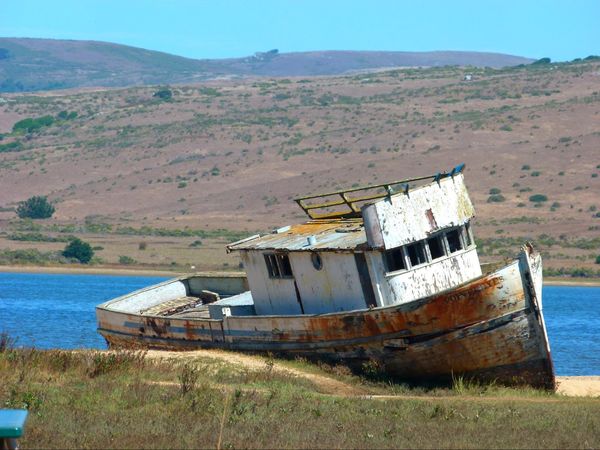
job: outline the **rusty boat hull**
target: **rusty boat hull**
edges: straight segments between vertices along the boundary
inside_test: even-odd
[[[530,246],[525,246],[517,258],[504,266],[453,289],[411,302],[390,306],[327,314],[286,316],[232,315],[217,319],[181,314],[167,316],[144,313],[131,308],[135,298],[155,297],[154,303],[162,301],[158,290],[167,292],[177,283],[184,285],[187,293],[192,275],[172,280],[108,302],[97,307],[98,330],[112,347],[187,350],[199,348],[217,348],[237,351],[266,352],[341,363],[358,368],[369,362],[374,362],[389,375],[403,379],[422,380],[463,376],[506,384],[523,384],[553,390],[555,386],[555,376],[542,311],[542,277],[541,256]],[[243,291],[243,280],[239,279],[237,289],[229,286],[224,290]]]

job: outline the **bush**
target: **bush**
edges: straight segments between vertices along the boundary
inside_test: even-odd
[[[137,261],[133,258],[129,256],[124,255],[120,255],[122,256],[119,256],[119,263],[121,264],[128,265],[135,264]]]
[[[0,144],[0,153],[13,152],[18,152],[22,150],[23,150],[23,145],[22,143],[18,141],[14,141],[6,144]]]
[[[164,88],[157,91],[153,94],[153,97],[158,98],[164,100],[169,100],[171,99],[173,95],[171,90],[167,88]]]
[[[48,115],[43,117],[35,118],[29,118],[16,122],[13,126],[12,130],[14,133],[25,132],[30,133],[38,130],[44,127],[51,126],[54,122],[54,117]]]
[[[600,264],[600,255],[598,255],[595,260],[596,265],[597,264]]]
[[[17,215],[21,218],[41,219],[50,218],[55,211],[55,209],[45,196],[34,196],[25,201],[20,202],[16,210]]]
[[[74,258],[78,260],[82,263],[87,264],[92,259],[94,252],[91,246],[87,243],[83,241],[78,238],[75,238],[67,245],[62,253],[64,257],[70,258]]]
[[[505,197],[501,194],[493,194],[495,195],[490,195],[487,200],[488,203],[496,203],[503,202],[506,200]]]
[[[489,192],[490,195],[496,195],[501,193],[501,190],[498,188],[491,188]]]
[[[548,200],[547,196],[542,194],[535,194],[529,197],[529,201],[536,203],[539,203],[544,202]]]

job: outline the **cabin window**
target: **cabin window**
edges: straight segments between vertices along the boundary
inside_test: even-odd
[[[267,268],[269,275],[269,277],[274,278],[279,278],[280,276],[279,268],[278,267],[276,258],[274,254],[265,254],[264,256]]]
[[[388,272],[403,270],[407,269],[403,254],[402,247],[392,249],[388,250],[384,253],[385,258],[386,268]]]
[[[406,246],[406,248],[412,267],[417,266],[422,264],[427,263],[427,258],[423,241],[421,241],[416,243]]]
[[[471,232],[470,222],[467,222],[465,225],[465,235],[464,233],[466,245],[468,247],[470,247],[473,243]]]
[[[291,265],[287,254],[265,254],[264,256],[267,269],[270,278],[292,278],[293,276]]]
[[[454,229],[446,233],[446,236],[448,243],[450,253],[454,253],[463,249],[463,247],[460,235],[460,229]]]
[[[319,254],[317,253],[311,253],[311,260],[312,264],[316,271],[317,270],[321,270],[323,266],[323,263],[321,258]]]
[[[432,260],[438,259],[445,256],[445,250],[440,236],[435,236],[437,237],[429,238],[427,241],[429,248]]]

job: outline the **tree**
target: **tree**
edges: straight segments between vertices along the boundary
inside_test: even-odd
[[[45,196],[32,196],[28,200],[20,202],[16,210],[17,215],[21,218],[41,219],[50,218],[55,211],[54,206],[49,202]]]
[[[83,241],[78,238],[75,238],[68,243],[62,253],[64,257],[70,258],[74,258],[78,260],[82,263],[87,264],[92,259],[94,252],[91,246],[87,243]]]

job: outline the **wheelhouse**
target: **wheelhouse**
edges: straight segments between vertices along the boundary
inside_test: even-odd
[[[447,173],[411,180],[334,192],[295,199],[311,219],[307,223],[280,228],[265,236],[254,236],[229,245],[227,251],[238,251],[247,273],[248,282],[257,315],[286,315],[337,312],[406,303],[456,286],[482,275],[471,226],[474,210],[466,189],[462,172],[462,165]]]

